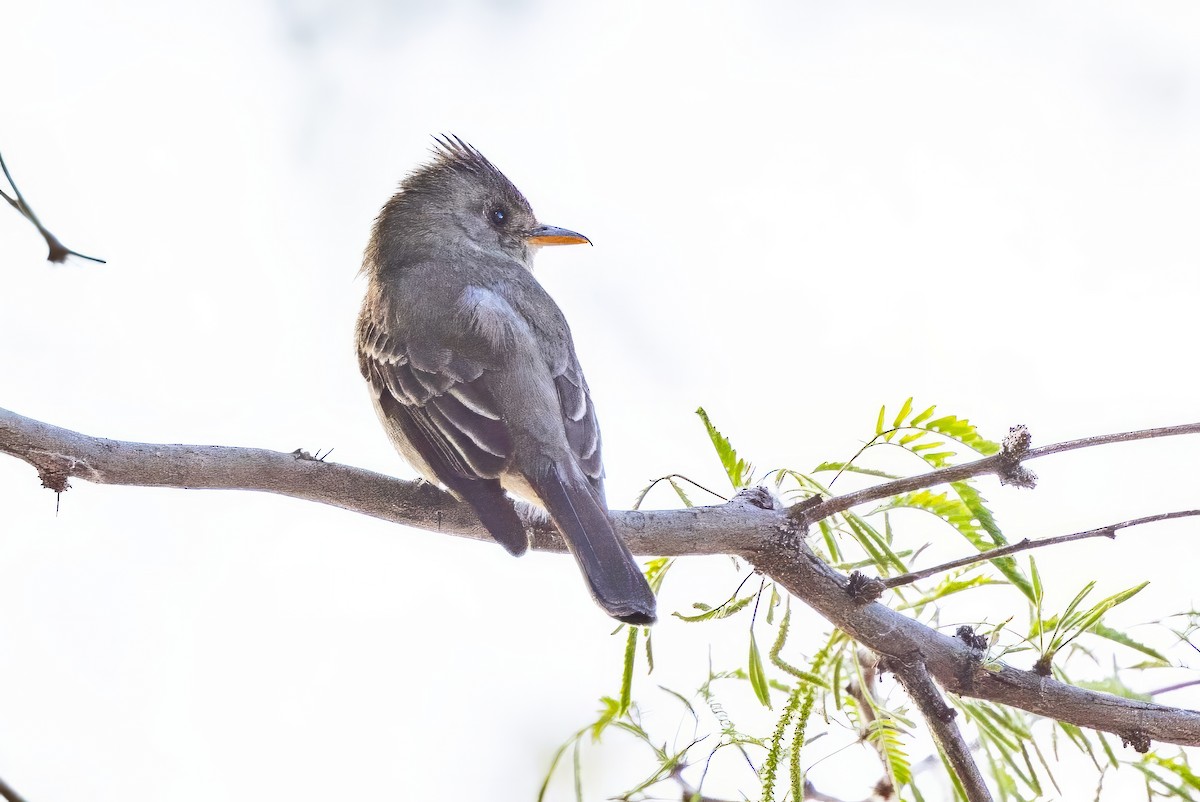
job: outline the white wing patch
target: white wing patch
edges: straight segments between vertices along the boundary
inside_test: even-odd
[[[458,306],[467,319],[470,325],[495,348],[505,350],[513,347],[518,336],[530,336],[529,325],[500,294],[486,288],[470,285],[464,290],[459,299]]]

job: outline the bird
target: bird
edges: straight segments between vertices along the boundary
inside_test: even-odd
[[[600,434],[594,406],[564,313],[532,274],[534,254],[543,246],[592,243],[582,233],[540,223],[525,196],[479,150],[455,135],[434,136],[433,158],[408,174],[374,221],[362,268],[368,283],[356,327],[357,360],[382,426],[399,454],[426,480],[442,486],[471,507],[489,534],[514,556],[528,549],[528,534],[507,491],[544,508],[574,556],[594,600],[613,618],[631,625],[651,625],[656,619],[656,597],[628,548],[612,527],[605,498]]]

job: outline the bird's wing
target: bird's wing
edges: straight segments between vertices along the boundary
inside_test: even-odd
[[[463,482],[480,479],[497,480],[512,464],[514,430],[528,412],[527,404],[544,400],[543,415],[557,415],[568,447],[599,497],[603,499],[600,436],[593,403],[561,312],[551,303],[542,307],[544,318],[531,317],[518,295],[510,295],[480,286],[468,285],[460,289],[442,286],[446,296],[438,298],[439,315],[409,307],[399,317],[380,304],[359,319],[358,343],[360,367],[403,454],[419,457],[433,477],[464,497]],[[515,380],[508,367],[515,353],[523,352],[542,364],[555,394],[537,397],[506,392],[502,382]],[[541,384],[541,380],[528,376],[519,381]],[[538,336],[547,329],[553,336]]]
[[[385,411],[403,413],[405,420],[404,434],[438,479],[454,489],[455,479],[496,479],[503,471],[512,453],[512,440],[483,378],[486,364],[478,359],[455,353],[446,348],[423,347],[420,342],[407,342],[379,321],[363,319],[360,323],[359,352],[360,369]]]
[[[572,348],[565,366],[554,378],[564,427],[569,445],[585,475],[597,486],[603,475],[600,434],[594,407],[587,384]]]
[[[423,347],[419,342],[407,342],[378,322],[366,317],[359,319],[359,366],[371,389],[381,418],[397,448],[429,479],[436,479],[470,504],[489,533],[511,553],[520,555],[527,549],[528,541],[524,526],[498,480],[512,456],[512,440],[484,380],[485,362],[442,348]]]

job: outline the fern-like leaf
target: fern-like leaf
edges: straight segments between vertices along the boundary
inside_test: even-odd
[[[714,426],[703,407],[696,409],[696,414],[700,417],[730,482],[735,489],[740,489],[750,486],[753,468],[750,463],[740,458],[728,439]]]
[[[869,723],[864,738],[875,745],[883,756],[896,787],[909,784],[912,779],[911,763],[902,738],[904,734],[892,719],[882,718]]]

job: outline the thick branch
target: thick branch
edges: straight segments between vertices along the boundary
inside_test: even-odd
[[[1114,733],[1126,739],[1135,736],[1184,745],[1200,746],[1200,713],[1089,691],[1005,665],[983,664],[982,655],[960,640],[945,635],[876,602],[848,604],[847,580],[810,550],[798,533],[780,536],[769,548],[750,559],[757,569],[770,576],[864,646],[889,658],[909,659],[914,655],[921,655],[929,672],[945,689],[956,694],[996,702],[1083,727]]]
[[[993,798],[973,757],[970,749],[954,721],[957,711],[947,705],[931,678],[923,662],[918,658],[888,660],[884,668],[893,672],[906,692],[921,712],[937,744],[961,783],[970,802],[992,802]]]
[[[770,494],[750,491],[721,506],[659,512],[612,512],[615,527],[636,553],[665,555],[736,554],[745,558],[860,643],[879,654],[904,659],[920,654],[931,675],[949,692],[1005,704],[1076,725],[1111,732],[1139,745],[1148,739],[1200,747],[1200,713],[1085,690],[1009,666],[985,667],[978,651],[878,603],[857,604],[846,592],[847,579],[819,558],[804,541],[803,531],[784,510],[772,509]],[[398,523],[483,540],[488,537],[469,508],[438,489],[300,455],[244,448],[133,443],[91,437],[0,410],[0,451],[22,459],[36,468],[46,486],[61,492],[71,476],[98,483],[163,487],[258,490],[318,502]],[[523,509],[536,549],[563,551],[561,539],[542,515]],[[1176,434],[1200,431],[1199,425],[1151,431]],[[1115,436],[1087,441],[1095,445],[1137,438]],[[844,505],[846,496],[823,504]]]
[[[284,453],[261,449],[216,446],[149,444],[96,438],[34,420],[0,408],[0,451],[24,460],[37,469],[45,486],[62,493],[73,476],[98,484],[199,489],[254,490],[326,504],[384,520],[446,534],[493,542],[469,506],[428,483],[406,481],[341,464],[319,461],[298,452]],[[764,518],[777,525],[785,522],[781,512],[768,513],[753,503],[757,495],[745,494],[724,505],[671,511],[612,512],[615,527],[635,553],[660,555],[747,554],[759,545]],[[535,550],[566,551],[562,539],[541,510],[520,504],[520,513],[530,529]]]

